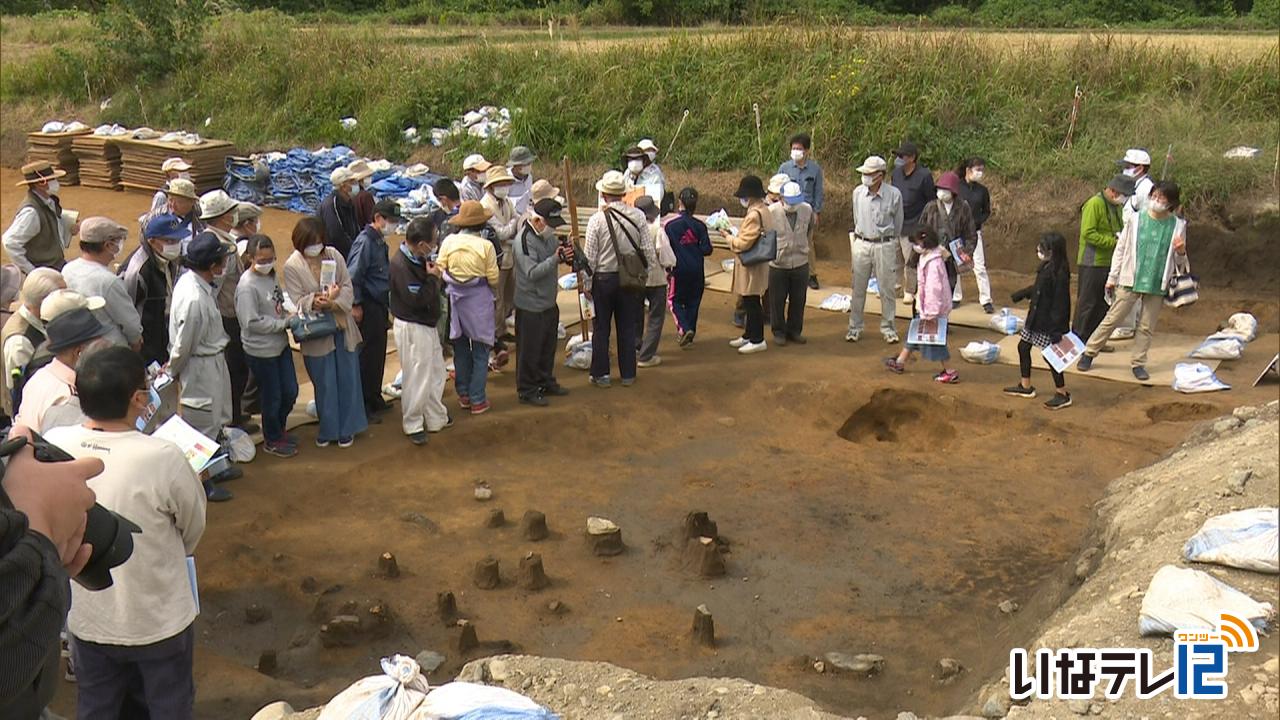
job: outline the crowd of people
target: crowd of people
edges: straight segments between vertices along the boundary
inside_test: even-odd
[[[76,587],[68,627],[81,718],[118,717],[143,707],[154,717],[189,717],[194,694],[191,676],[193,614],[187,564],[204,528],[205,503],[232,499],[225,483],[244,474],[233,464],[212,477],[196,475],[176,446],[141,433],[157,370],[176,380],[181,418],[214,442],[226,442],[228,427],[263,434],[262,451],[284,459],[298,455],[300,440],[287,427],[299,394],[294,345],[315,391],[316,446],[346,448],[392,407],[383,396],[388,331],[399,353],[402,432],[416,446],[454,423],[444,399],[452,356],[456,406],[474,416],[492,408],[487,377],[515,354],[517,401],[542,408],[569,392],[556,379],[561,275],[572,272],[593,309],[590,385],[612,388],[614,357],[620,386],[634,385],[638,369],[658,366],[666,315],[672,315],[678,348],[694,347],[713,233],[698,215],[700,196],[693,186],[669,192],[652,140],[637,142],[595,185],[599,200],[580,247],[563,234],[565,201],[550,180],[533,178],[534,152],[516,146],[503,164],[468,155],[459,180],[441,179],[432,186],[436,210],[407,222],[395,200],[375,198],[364,160],[336,169],[316,215],[297,219],[286,247],[261,232],[261,209],[215,189],[198,196],[181,157],[164,162],[168,180],[138,223],[141,244],[116,264],[131,231],[108,217],[81,218],[61,206],[58,168],[40,161],[22,168],[26,195],[2,241],[14,266],[4,277],[19,301],[1,336],[6,404],[20,435],[38,431],[81,461],[64,466],[91,480],[89,494],[60,490],[56,501],[28,481],[8,481],[1,535],[9,547],[25,544],[26,588],[65,608],[68,594],[55,581],[61,564],[74,573],[84,554],[73,519],[94,496],[143,527],[135,561],[118,570],[116,587],[97,593]],[[1038,237],[1036,281],[1010,298],[1031,301],[1018,346],[1021,381],[1003,392],[1031,399],[1031,350],[1060,342],[1070,331],[1086,342],[1079,369],[1087,372],[1112,338],[1133,335],[1132,373],[1144,381],[1146,354],[1174,267],[1187,261],[1178,185],[1149,178],[1150,155],[1131,148],[1118,163],[1123,169],[1082,206],[1074,320],[1067,240],[1053,231]],[[852,299],[845,341],[862,342],[866,296],[873,277],[880,297],[880,336],[888,346],[901,343],[896,315],[899,297],[922,322],[944,319],[963,300],[962,277],[972,271],[983,310],[994,312],[981,232],[993,211],[982,157],[968,157],[935,178],[912,142],[901,143],[891,164],[874,154],[857,165],[850,233]],[[824,177],[805,134],[789,142],[790,156],[768,180],[747,174],[734,193],[743,208],[739,226],[714,230],[733,253],[732,285],[742,332],[729,343],[742,356],[804,343],[806,293],[818,286],[813,238],[824,208]],[[902,374],[915,354],[939,365],[936,382],[958,382],[946,342],[909,342],[883,366]],[[40,708],[48,696],[47,657],[41,656],[37,674],[19,676],[0,708]],[[1054,370],[1050,410],[1072,404],[1062,374]],[[32,609],[32,629],[49,620]],[[64,259],[74,237],[80,255]],[[23,639],[0,636],[6,647]]]

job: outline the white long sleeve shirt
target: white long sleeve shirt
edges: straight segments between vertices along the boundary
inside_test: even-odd
[[[189,360],[193,357],[210,357],[221,353],[229,342],[215,298],[214,288],[194,271],[188,271],[180,276],[174,287],[169,323],[170,349],[169,373],[179,379]]]
[[[123,280],[102,264],[80,256],[64,265],[62,272],[68,288],[87,296],[101,296],[105,301],[104,307],[95,312],[99,319],[109,330],[107,336],[115,345],[131,345],[140,341],[142,334],[141,319]]]
[[[40,230],[39,216],[35,208],[24,206],[16,214],[13,221],[0,237],[0,241],[11,260],[25,275],[31,273],[35,266],[26,258],[26,245]],[[58,226],[59,238],[64,249],[69,247],[71,239],[71,231],[73,224],[64,214]],[[55,208],[53,202],[46,198],[41,198],[51,209]]]

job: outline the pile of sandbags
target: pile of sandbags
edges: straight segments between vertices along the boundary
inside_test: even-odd
[[[439,146],[452,137],[470,136],[481,139],[494,139],[505,142],[510,138],[512,111],[505,107],[483,106],[468,112],[454,120],[448,128],[432,128],[431,133],[431,141],[434,146]],[[416,128],[412,129],[416,138]],[[514,113],[519,113],[518,108]],[[409,136],[405,138],[412,140]]]

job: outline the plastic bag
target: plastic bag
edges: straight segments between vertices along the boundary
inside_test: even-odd
[[[1235,335],[1216,334],[1208,337],[1196,348],[1189,353],[1188,357],[1202,359],[1238,359],[1242,356],[1246,341]]]
[[[317,404],[315,400],[308,401],[305,409],[305,413],[310,417],[314,419],[318,419],[318,413]]]
[[[1257,337],[1258,322],[1254,316],[1249,313],[1242,312],[1231,315],[1224,326],[1215,336],[1232,336],[1240,338],[1245,344],[1252,341]]]
[[[723,208],[712,213],[707,217],[705,222],[708,228],[718,230],[729,231],[732,227],[727,213]]]
[[[1209,518],[1197,533],[1187,541],[1184,547],[1184,555],[1188,561],[1211,563],[1272,574],[1280,573],[1280,509],[1273,507],[1259,507],[1229,513]]]
[[[411,658],[399,655],[381,659],[383,674],[371,676],[359,680],[333,698],[322,711],[317,720],[410,720],[424,715],[417,712],[425,699],[429,686],[421,674],[419,665]]]
[[[1206,629],[1213,630],[1218,627],[1223,613],[1229,613],[1250,622],[1259,632],[1265,632],[1268,618],[1274,608],[1268,603],[1260,603],[1200,570],[1165,565],[1156,572],[1145,594],[1140,611],[1139,628],[1142,635],[1168,635],[1180,630]]]
[[[505,710],[533,712],[523,717],[553,720],[555,716],[533,701],[516,692],[500,687],[464,682],[451,682],[433,689],[423,701],[415,718],[457,718],[467,715],[477,718],[494,717],[503,717],[500,712]],[[474,715],[480,710],[490,710],[491,714]]]
[[[590,370],[592,359],[592,346],[590,341],[585,341],[574,346],[567,353],[565,366],[573,369],[584,370]]]
[[[573,290],[577,288],[578,284],[578,277],[577,273],[571,272],[560,276],[558,280],[559,287],[563,290]]]
[[[1014,335],[1019,333],[1023,327],[1024,323],[1023,319],[1013,314],[1011,308],[1001,308],[998,312],[991,317],[989,321],[989,326],[993,329],[1006,335]]]
[[[960,351],[963,359],[969,362],[979,364],[990,364],[994,363],[998,360],[1000,353],[999,345],[988,341],[973,341],[962,347]]]
[[[1220,381],[1209,367],[1202,363],[1180,363],[1175,366],[1172,387],[1176,391],[1188,394],[1230,389],[1230,386]]]
[[[839,293],[833,293],[820,303],[819,309],[836,312],[850,312],[851,304],[851,296]]]
[[[735,265],[735,258],[729,258],[721,261],[721,268],[723,272],[728,273],[732,273],[734,269]]]
[[[252,462],[256,456],[256,446],[251,437],[241,429],[233,427],[228,427],[224,429],[226,447],[232,461],[236,463],[245,463]]]

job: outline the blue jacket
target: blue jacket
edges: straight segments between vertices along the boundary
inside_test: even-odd
[[[374,303],[386,307],[389,303],[389,263],[388,250],[382,233],[371,225],[367,225],[356,237],[351,247],[351,253],[347,260],[348,271],[351,279],[354,295],[352,304]]]
[[[713,250],[706,224],[689,213],[683,211],[679,216],[666,224],[665,231],[677,261],[674,274],[704,276],[704,257],[711,255]]]

